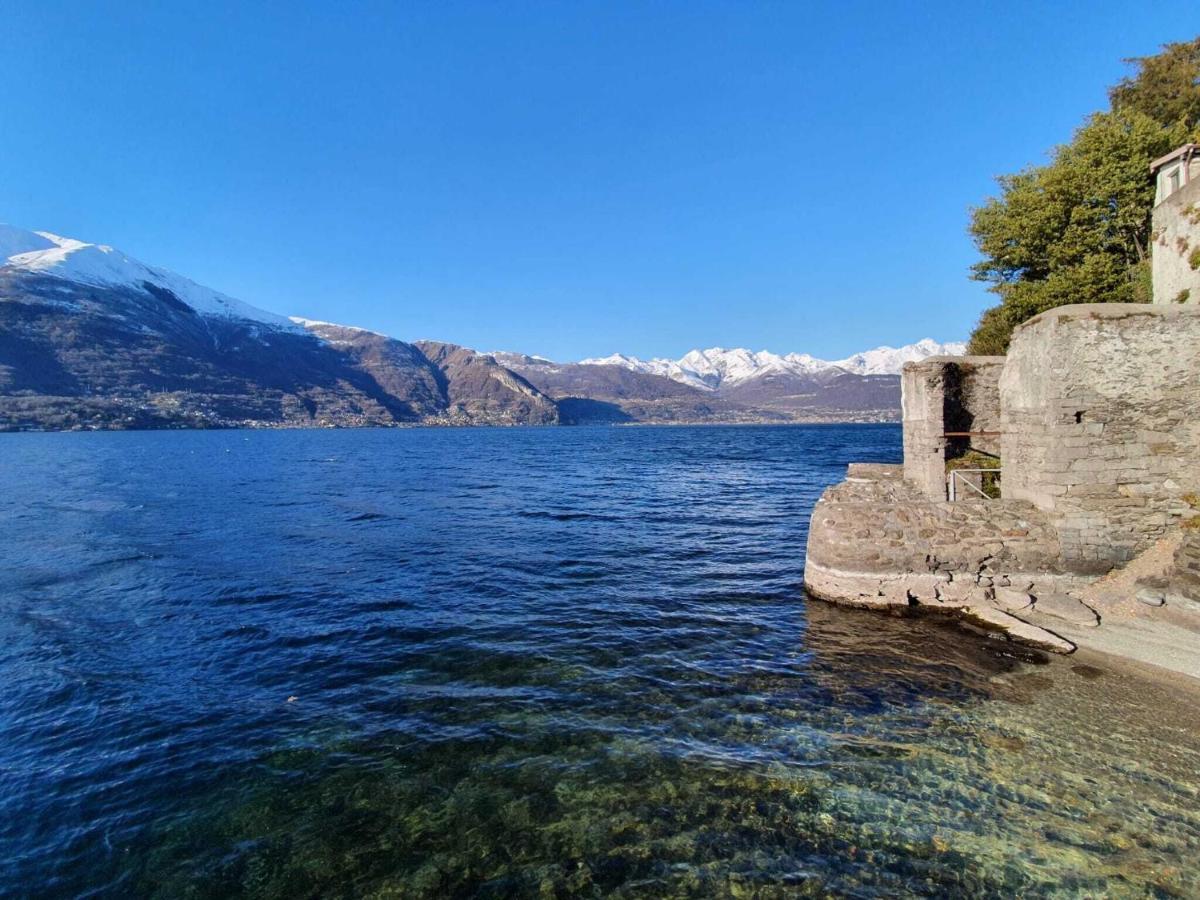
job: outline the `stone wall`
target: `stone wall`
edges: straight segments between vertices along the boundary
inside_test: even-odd
[[[1058,652],[1070,652],[1074,645],[1033,622],[1042,614],[1065,616],[1078,624],[1096,624],[1096,614],[1066,592],[1079,592],[1091,580],[1063,570],[1056,534],[1044,513],[1020,501],[930,501],[904,476],[900,466],[851,464],[845,481],[826,490],[814,508],[809,529],[804,584],[811,596],[845,605],[889,610],[897,613],[928,612],[957,616],[989,631],[1002,631],[1013,639]]]
[[[1156,304],[1182,303],[1193,304],[1200,303],[1200,178],[1196,178],[1153,208],[1152,220],[1152,251],[1153,299]]]
[[[1192,587],[1200,586],[1200,529],[1189,528],[1183,531],[1183,537],[1174,557],[1174,568],[1176,577],[1185,584]]]
[[[996,501],[928,501],[913,484],[902,477],[899,466],[872,464],[851,464],[845,481],[827,490],[814,510],[809,534],[808,561],[829,572],[860,576],[873,585],[882,576],[910,573],[923,576],[929,585],[969,576],[971,580],[1011,578],[1033,572],[1062,573],[1058,542],[1047,517],[1029,503]],[[821,578],[805,578],[819,589]],[[923,581],[907,582],[910,587]]]
[[[973,448],[994,455],[1000,452],[999,439],[992,437],[962,438],[944,438],[945,433],[996,431],[1000,429],[1000,416],[998,382],[1005,357],[933,357],[904,366],[902,378],[904,477],[915,485],[923,496],[931,500],[945,500],[945,461]]]
[[[916,487],[924,499],[945,499],[945,450],[943,412],[944,389],[941,380],[944,361],[940,358],[932,358],[918,363],[908,363],[903,367],[901,381],[903,424],[903,477]]]
[[[1057,532],[1065,564],[1076,571],[1101,572],[1130,559],[1177,524],[1191,510],[1183,496],[1200,490],[1200,308],[1171,305],[1097,304],[1062,307],[1041,314],[1016,329],[1000,382],[1002,416],[1003,498],[1028,502],[1047,513]]]

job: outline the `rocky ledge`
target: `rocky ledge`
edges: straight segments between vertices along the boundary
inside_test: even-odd
[[[1078,598],[1093,578],[1063,570],[1057,534],[1040,511],[1026,502],[1013,501],[932,502],[902,477],[900,465],[851,464],[845,481],[826,490],[814,509],[808,539],[805,585],[810,596],[843,605],[887,610],[902,614],[929,613],[948,615],[994,635],[1056,653],[1073,653],[1076,644],[1056,633],[1056,628],[1094,627],[1101,623],[1097,612]]]

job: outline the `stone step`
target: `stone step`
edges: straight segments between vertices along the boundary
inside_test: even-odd
[[[1090,607],[1079,600],[1064,593],[1050,593],[1037,596],[1034,602],[1033,611],[1039,614],[1051,616],[1076,625],[1091,627],[1100,626],[1100,616]]]
[[[1014,640],[1026,645],[1051,652],[1066,654],[1074,653],[1076,647],[1073,643],[1047,630],[1021,620],[1000,609],[988,605],[964,609],[962,615],[969,621],[989,631],[1002,632]]]

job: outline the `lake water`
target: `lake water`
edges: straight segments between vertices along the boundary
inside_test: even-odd
[[[0,894],[23,896],[281,897],[1168,896],[1200,896],[1200,721],[1187,698],[1096,665],[1017,653],[939,622],[903,620],[806,601],[801,588],[807,519],[816,497],[855,460],[899,460],[896,426],[843,427],[191,432],[0,435]]]

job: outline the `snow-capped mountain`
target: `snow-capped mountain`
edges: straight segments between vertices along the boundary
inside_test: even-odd
[[[831,363],[799,352],[785,355],[741,349],[694,350],[677,360],[643,360],[621,355],[570,364],[517,353],[488,354],[436,341],[405,342],[366,329],[267,312],[167,270],[138,261],[116,249],[47,232],[0,226],[0,431],[29,429],[336,426],[422,424],[533,424],[807,422],[896,421],[900,413],[900,367],[908,360],[962,351],[962,346],[924,341],[897,349],[883,347]]]
[[[703,390],[714,390],[713,386],[709,384],[701,374],[686,368],[678,362],[664,359],[641,360],[635,357],[618,354],[614,354],[608,357],[582,360],[579,365],[618,366],[641,374],[658,375]]]
[[[966,342],[939,343],[929,338],[925,338],[915,343],[896,348],[884,346],[855,354],[845,359],[836,361],[832,364],[852,373],[866,375],[900,374],[904,363],[918,361],[934,356],[958,356],[966,353]]]
[[[939,355],[960,355],[965,352],[965,342],[940,343],[927,338],[916,343],[897,348],[885,346],[862,352],[842,360],[825,361],[803,353],[776,354],[766,351],[716,348],[692,350],[678,360],[661,359],[644,360],[621,354],[582,360],[580,365],[603,365],[618,366],[642,373],[660,375],[703,390],[714,391],[772,375],[798,376],[809,378],[824,374],[849,373],[859,375],[899,375],[904,363]]]
[[[202,315],[249,321],[299,333],[303,328],[285,317],[257,308],[165,269],[143,263],[110,246],[90,243],[42,231],[33,232],[0,223],[0,266],[61,279],[78,284],[125,288],[145,292],[153,288],[165,290]]]
[[[409,344],[363,329],[298,318],[294,321],[254,307],[161,268],[144,264],[108,246],[4,226],[0,230],[0,430],[110,428],[380,426],[407,424],[554,424],[562,420],[557,402],[499,363],[468,349],[442,343]]]

